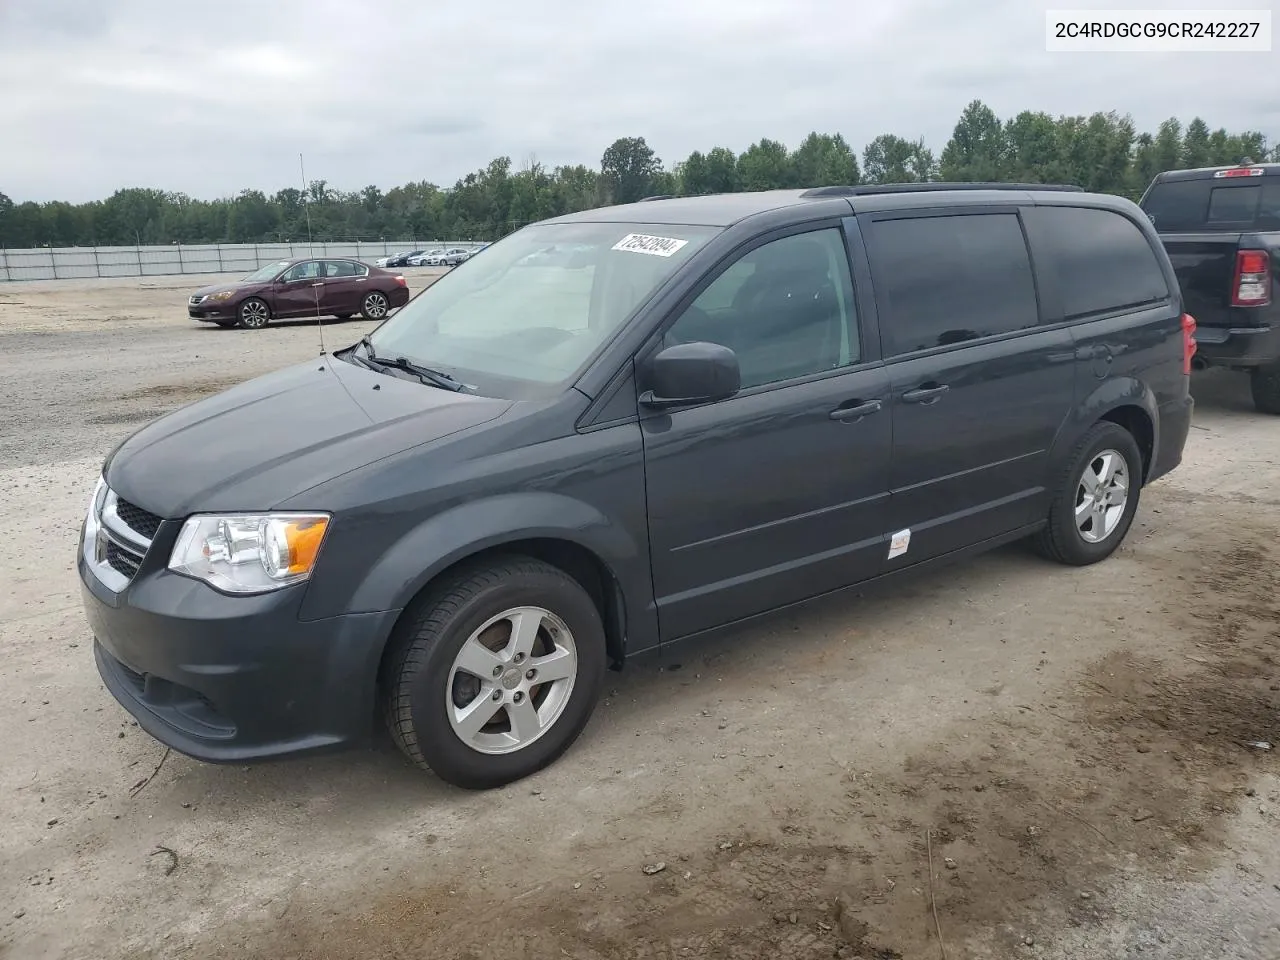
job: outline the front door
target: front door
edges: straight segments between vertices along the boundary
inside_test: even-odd
[[[310,260],[296,264],[284,273],[274,286],[273,314],[277,317],[315,316],[324,312],[323,295],[323,279],[321,275],[321,265],[324,261]]]
[[[716,275],[664,333],[663,343],[714,341],[735,350],[742,373],[742,391],[726,400],[690,408],[642,412],[653,581],[663,639],[675,639],[875,576],[882,568],[891,438],[887,372],[864,354],[843,231],[838,224],[759,243]]]
[[[1036,286],[1017,210],[1005,209],[955,215],[869,216],[863,221],[883,347],[892,388],[893,450],[890,511],[893,533],[907,531],[887,568],[891,570],[998,537],[1046,515],[1049,450],[1071,410],[1074,396],[1074,347],[1069,330],[1040,328]]]

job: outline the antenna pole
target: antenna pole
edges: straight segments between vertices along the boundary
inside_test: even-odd
[[[309,184],[306,177],[303,156],[300,151],[299,156],[300,168],[303,190],[303,202],[308,238],[308,246],[309,254],[314,260],[314,246],[309,208],[310,201],[309,192]],[[315,298],[315,302],[317,326],[320,342],[320,356],[326,356],[326,351],[323,334],[323,325],[320,313],[320,291],[322,280],[318,274],[312,288]]]

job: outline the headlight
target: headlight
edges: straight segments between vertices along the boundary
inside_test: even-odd
[[[232,298],[235,294],[235,290],[223,290],[208,296],[207,299],[214,301],[224,301]]]
[[[168,563],[169,570],[201,580],[227,593],[244,594],[264,593],[306,580],[311,575],[330,519],[327,514],[195,515],[185,522]]]

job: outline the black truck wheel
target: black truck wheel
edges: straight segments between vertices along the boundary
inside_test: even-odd
[[[1251,374],[1251,391],[1255,408],[1258,412],[1275,415],[1280,415],[1280,362],[1271,366],[1255,368]]]

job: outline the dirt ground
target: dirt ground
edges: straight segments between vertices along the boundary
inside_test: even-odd
[[[1059,569],[1015,547],[878,595],[823,601],[711,641],[679,646],[609,677],[609,693],[580,742],[551,769],[506,789],[474,795],[415,773],[385,741],[355,752],[243,767],[208,766],[162,750],[110,698],[96,676],[73,563],[75,541],[94,475],[110,446],[148,419],[234,382],[320,353],[314,323],[231,332],[187,322],[183,301],[193,278],[0,284],[0,510],[9,543],[0,564],[0,957],[333,960],[340,958],[867,958],[1280,958],[1280,422],[1252,413],[1241,379],[1215,373],[1195,380],[1198,409],[1183,467],[1147,490],[1129,541],[1111,561],[1085,570]],[[369,325],[353,321],[324,327],[329,348],[353,342]]]

